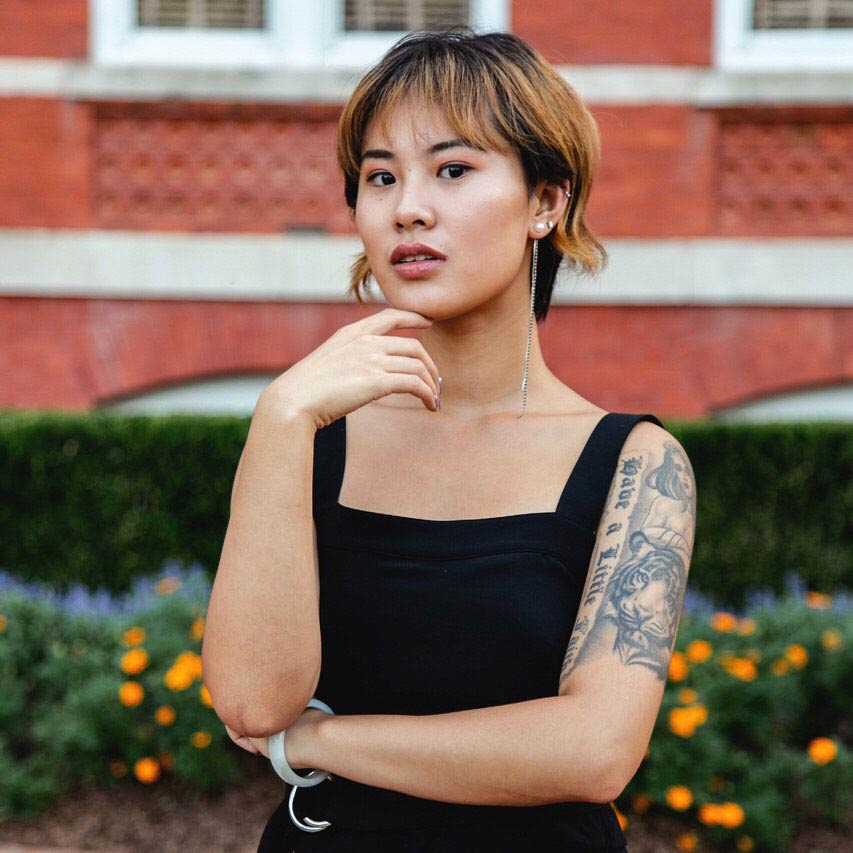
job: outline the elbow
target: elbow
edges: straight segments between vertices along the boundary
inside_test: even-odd
[[[242,735],[259,738],[268,737],[289,727],[298,720],[314,695],[319,679],[319,671],[309,680],[299,676],[283,680],[271,698],[267,695],[254,697],[248,696],[244,690],[238,695],[219,692],[215,685],[207,685],[214,711],[222,723]]]
[[[607,762],[601,767],[594,784],[589,793],[589,802],[606,804],[614,802],[623,792],[637,771],[638,765],[630,765],[624,760],[619,761]]]
[[[609,804],[616,800],[623,792],[627,784],[621,780],[614,777],[603,776],[594,787],[590,790],[587,798],[589,802],[604,804]]]

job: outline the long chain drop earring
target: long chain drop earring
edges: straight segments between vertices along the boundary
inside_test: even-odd
[[[538,263],[538,248],[539,238],[534,238],[532,250],[531,273],[531,293],[527,341],[525,355],[525,365],[522,386],[522,408],[518,418],[522,417],[526,410],[529,361],[534,320],[535,292]],[[554,226],[554,221],[549,220],[546,222],[538,222],[533,226],[535,231],[542,236]]]
[[[535,291],[538,260],[538,239],[534,239],[532,250],[531,277],[531,291],[528,333],[525,356],[525,363],[523,379],[521,388],[523,397],[521,413],[517,416],[520,418],[525,414],[527,398],[527,389],[529,362],[534,318]],[[544,223],[536,223],[535,230],[544,231]]]

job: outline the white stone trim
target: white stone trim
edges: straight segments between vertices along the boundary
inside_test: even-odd
[[[715,64],[721,69],[731,71],[756,71],[789,73],[793,71],[833,71],[850,72],[853,68],[853,32],[849,29],[828,30],[802,29],[755,31],[751,25],[753,0],[714,0],[714,50]]]
[[[259,69],[171,68],[132,66],[108,68],[81,61],[0,57],[0,96],[54,97],[59,99],[128,100],[182,99],[192,101],[219,100],[279,103],[341,103],[349,97],[361,73],[357,69],[308,67]],[[734,73],[711,68],[667,66],[588,65],[557,68],[583,99],[592,104],[654,105],[668,104],[704,107],[763,104],[821,104],[840,105],[853,103],[853,71],[841,73]]]
[[[89,0],[92,58],[95,64],[107,66],[161,66],[199,68],[266,69],[280,67],[311,67],[364,68],[377,60],[404,32],[348,33],[343,31],[343,0],[266,0],[268,17],[265,31],[190,29],[171,30],[149,27],[135,27],[135,0]],[[509,22],[509,0],[470,0],[471,26],[484,30],[505,30]]]
[[[351,301],[347,293],[347,268],[361,245],[359,239],[318,234],[252,235],[33,229],[0,229],[0,295],[231,300]],[[610,266],[596,278],[571,278],[562,272],[554,292],[553,304],[666,304],[853,305],[850,271],[853,267],[853,240],[831,238],[699,239],[653,239],[613,238],[604,240],[610,256]]]

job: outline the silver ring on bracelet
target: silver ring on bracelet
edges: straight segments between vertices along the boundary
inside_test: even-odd
[[[308,825],[301,823],[294,813],[293,805],[297,789],[301,787],[311,787],[321,783],[331,776],[330,772],[323,770],[313,769],[305,776],[298,775],[288,764],[284,747],[286,729],[269,737],[268,741],[269,757],[275,771],[280,778],[293,786],[289,798],[289,811],[292,822],[300,829],[310,832],[319,832],[332,824],[328,821],[315,821],[307,816],[305,820]],[[327,704],[316,698],[312,698],[306,707],[313,707],[323,711],[328,714],[334,715],[333,711]]]

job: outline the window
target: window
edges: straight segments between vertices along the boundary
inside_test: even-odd
[[[465,0],[344,0],[344,31],[385,31],[400,32],[429,26],[445,24],[469,24],[469,3]]]
[[[789,72],[799,70],[822,71],[849,71],[853,66],[853,0],[715,0],[715,44],[716,64],[724,70],[747,71]]]
[[[137,0],[136,19],[137,26],[148,27],[181,27],[219,29],[250,29],[263,30],[265,5],[264,0]]]
[[[91,9],[93,62],[108,65],[145,65],[234,68],[320,67],[361,68],[373,63],[406,31],[436,24],[463,23],[480,30],[505,30],[509,25],[510,0],[310,0],[89,0]]]

